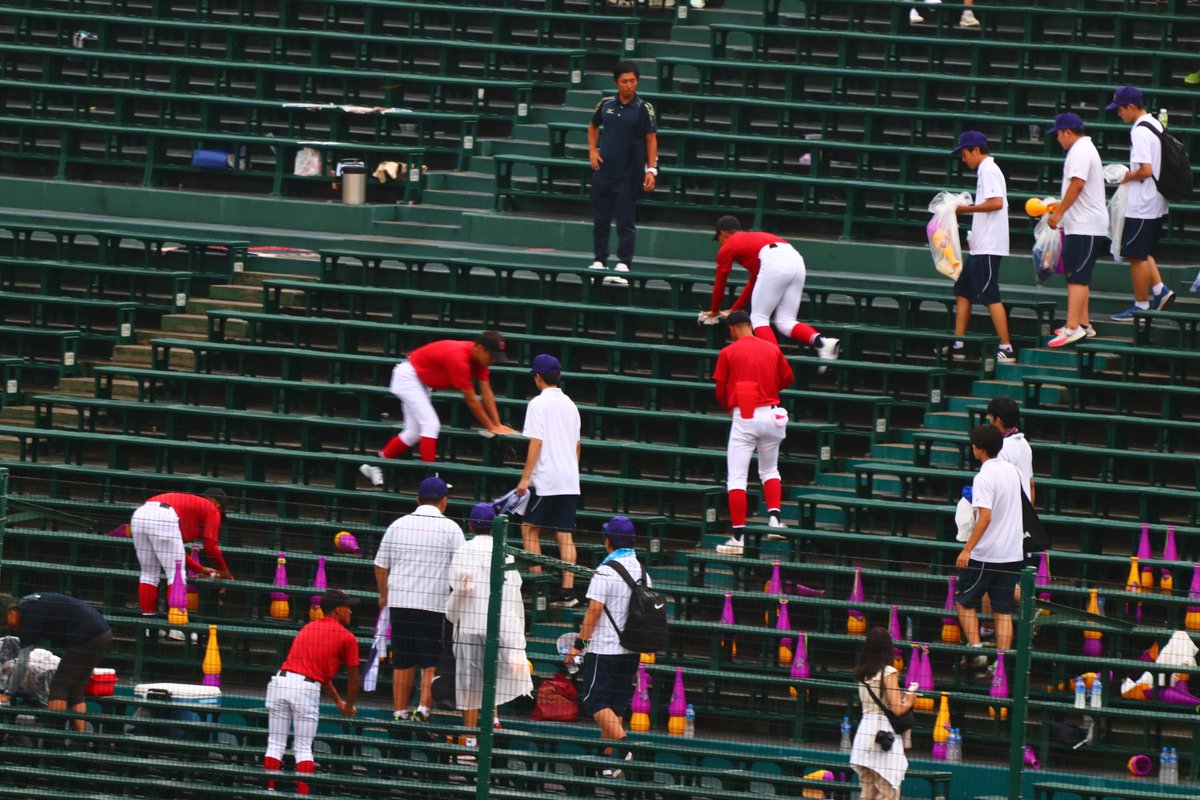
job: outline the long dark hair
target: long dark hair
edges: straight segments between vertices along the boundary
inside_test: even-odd
[[[886,665],[891,664],[893,652],[893,641],[890,633],[886,628],[876,627],[868,630],[858,665],[854,668],[853,673],[856,681],[866,681],[882,671]]]

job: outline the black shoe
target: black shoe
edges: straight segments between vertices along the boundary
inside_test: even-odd
[[[579,605],[579,600],[573,590],[566,589],[562,589],[553,594],[549,604],[554,607],[565,608],[573,608]]]

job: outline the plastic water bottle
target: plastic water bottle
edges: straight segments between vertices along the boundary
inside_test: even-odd
[[[962,758],[961,743],[961,734],[959,728],[952,728],[949,734],[947,744],[947,762],[961,762]]]
[[[1077,677],[1075,682],[1074,705],[1075,709],[1084,709],[1086,706],[1086,688],[1085,683],[1082,677]]]
[[[1102,708],[1102,684],[1098,674],[1093,680],[1089,697],[1089,704],[1091,708]]]
[[[1179,779],[1178,766],[1178,757],[1176,748],[1172,747],[1170,750],[1170,770],[1168,778],[1168,782],[1171,784],[1178,784]]]
[[[1166,108],[1160,108],[1158,116],[1158,120],[1165,130],[1168,126],[1168,113]]]
[[[695,734],[695,712],[693,704],[689,704],[686,709],[685,716],[684,738],[694,738]]]
[[[1159,783],[1166,784],[1170,782],[1169,778],[1170,766],[1170,752],[1169,748],[1164,746],[1161,751],[1160,758],[1159,779]]]
[[[840,731],[841,735],[840,740],[840,750],[848,752],[852,749],[852,743],[851,734],[852,728],[848,716],[844,716],[841,724]]]

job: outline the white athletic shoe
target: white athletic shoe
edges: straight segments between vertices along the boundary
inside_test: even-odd
[[[360,466],[360,473],[369,479],[374,486],[379,487],[383,485],[383,474],[381,469],[376,466],[368,464],[364,464]]]
[[[739,556],[743,555],[744,547],[743,542],[731,536],[725,543],[717,545],[715,549],[718,554],[730,556]]]
[[[959,23],[959,27],[966,28],[976,28],[980,26],[980,23],[971,9],[965,9],[962,14]]]
[[[829,360],[837,360],[840,355],[840,340],[835,338],[827,337],[823,337],[824,341],[823,345],[817,349],[817,354],[820,359]],[[823,365],[817,369],[818,374],[825,374],[827,367]]]
[[[623,286],[628,285],[628,280],[620,275],[609,275],[604,278],[602,282],[606,285],[614,285]],[[631,271],[625,263],[616,263],[614,271],[617,273],[623,273],[627,274]]]
[[[922,24],[926,21],[918,12],[915,8],[910,10],[909,19],[910,25],[917,25]]]
[[[599,261],[593,261],[589,268],[593,270],[608,270],[605,264]]]
[[[769,512],[768,519],[768,526],[772,528],[785,528],[786,526],[783,522],[779,513],[780,512]]]
[[[689,5],[693,8],[698,9],[702,9],[706,7],[706,0],[690,0]]]
[[[1082,326],[1088,339],[1095,338],[1097,333],[1093,326],[1089,324]],[[1068,329],[1064,326],[1054,330],[1055,336],[1061,335]]]

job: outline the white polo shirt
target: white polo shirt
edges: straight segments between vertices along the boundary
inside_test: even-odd
[[[459,525],[446,517],[434,505],[420,505],[410,514],[394,521],[387,529],[382,539],[374,561],[375,566],[388,570],[388,607],[414,609],[444,613],[449,593],[448,570],[454,555],[466,540]]]
[[[1151,165],[1153,177],[1157,178],[1161,176],[1162,143],[1155,134],[1140,124],[1146,121],[1155,129],[1161,132],[1163,128],[1160,122],[1147,112],[1135,121],[1131,131],[1130,169],[1135,170],[1139,164],[1147,163]],[[1125,218],[1144,219],[1156,219],[1167,214],[1169,209],[1168,203],[1158,190],[1155,180],[1150,178],[1140,181],[1130,181],[1128,185]]]
[[[572,400],[557,387],[548,387],[530,402],[527,408],[523,432],[524,436],[542,441],[541,452],[532,472],[530,482],[539,496],[580,495],[579,465],[577,451],[580,441],[581,420],[578,410]]]
[[[1062,227],[1066,235],[1109,236],[1109,218],[1105,197],[1105,186],[1100,156],[1090,137],[1084,136],[1077,139],[1066,153],[1061,188],[1061,196],[1065,196],[1072,179],[1077,177],[1084,181],[1084,187],[1076,201],[1063,215]]]
[[[1032,498],[1033,458],[1031,448],[1023,433],[1018,431],[1013,433],[1005,435],[1001,451],[998,458],[1011,464],[1017,468],[1021,476],[1023,486],[1026,496]]]
[[[1002,208],[994,212],[976,213],[972,215],[970,250],[971,255],[985,255],[1006,256],[1010,255],[1009,242],[1008,206],[1005,177],[993,157],[988,156],[980,164],[976,172],[977,176],[974,204],[978,205],[992,198],[1000,198],[1003,202]]]
[[[627,622],[629,604],[632,594],[632,589],[617,572],[606,564],[599,567],[592,578],[586,595],[587,599],[602,602],[617,624],[615,629],[607,613],[601,612],[588,646],[588,652],[598,655],[616,655],[633,653],[619,643],[618,629],[623,630]],[[636,557],[615,559],[624,566],[634,581],[639,581],[644,569]],[[648,574],[646,579],[647,587],[653,584]]]
[[[1021,476],[1016,467],[1000,458],[991,458],[982,465],[973,482],[972,506],[977,509],[986,508],[991,510],[992,516],[987,528],[971,554],[972,559],[986,563],[1007,563],[1018,562],[1024,559],[1023,540],[1024,536],[1021,494]]]

